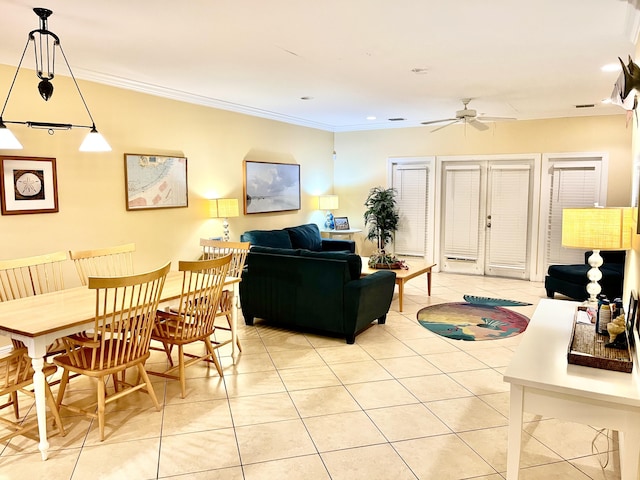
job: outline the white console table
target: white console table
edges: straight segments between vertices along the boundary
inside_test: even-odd
[[[640,386],[637,354],[634,353],[634,368],[632,374],[569,364],[567,360],[567,349],[571,336],[574,312],[579,303],[560,300],[542,299],[539,304],[504,376],[504,380],[510,384],[510,408],[508,442],[507,480],[517,480],[519,472],[523,411],[599,427],[607,427],[619,432],[620,444],[621,480],[638,480],[638,470],[640,451]]]
[[[350,229],[343,230],[329,229],[321,229],[321,233],[325,233],[329,235],[330,238],[333,238],[335,236],[348,236],[350,240],[351,239],[353,234],[362,232],[362,229],[352,228]]]

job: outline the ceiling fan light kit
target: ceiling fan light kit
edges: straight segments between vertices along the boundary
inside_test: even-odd
[[[516,120],[516,118],[478,115],[476,110],[468,108],[468,105],[472,99],[466,98],[461,100],[463,104],[463,109],[456,111],[455,118],[442,119],[422,122],[422,125],[431,125],[443,123],[446,124],[432,130],[432,133],[452,125],[459,123],[472,126],[480,131],[487,130],[489,127],[485,124],[483,122],[505,121]]]

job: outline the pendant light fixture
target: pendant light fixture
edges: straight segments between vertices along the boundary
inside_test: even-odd
[[[68,130],[74,128],[85,128],[90,130],[87,136],[80,146],[80,151],[95,152],[111,151],[111,147],[97,130],[92,116],[72,71],[60,42],[59,37],[47,29],[47,19],[54,12],[44,8],[33,8],[40,21],[40,27],[30,32],[3,107],[0,113],[0,149],[22,149],[23,147],[14,135],[5,124],[15,124],[26,125],[32,128],[46,129],[50,134],[54,134],[56,130]],[[31,41],[33,41],[35,57],[35,67],[37,75],[40,80],[38,87],[38,91],[41,97],[47,102],[54,94],[54,87],[51,82],[55,75],[55,59],[56,49],[59,49],[66,64],[84,106],[91,121],[91,125],[79,125],[67,123],[59,123],[28,121],[15,121],[3,119],[3,116],[25,55]]]

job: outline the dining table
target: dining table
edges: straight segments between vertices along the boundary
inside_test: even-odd
[[[83,286],[8,301],[0,303],[0,335],[22,341],[28,349],[28,354],[31,359],[34,372],[33,380],[39,436],[39,448],[43,460],[48,459],[48,450],[45,387],[46,378],[43,373],[44,359],[48,345],[59,338],[81,332],[92,327],[95,321],[96,305],[96,291]],[[160,299],[162,303],[177,299],[182,294],[183,280],[183,271],[170,271],[167,275]],[[232,355],[235,354],[238,301],[238,285],[241,279],[237,277],[226,277],[224,287],[233,289],[234,301],[231,323],[232,345]]]

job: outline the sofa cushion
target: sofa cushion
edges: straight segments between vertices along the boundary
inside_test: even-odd
[[[288,232],[283,230],[254,230],[245,232],[241,236],[241,242],[250,242],[252,246],[258,246],[280,248],[290,249],[293,248]]]
[[[252,246],[249,252],[256,253],[263,253],[281,255],[296,256],[300,256],[300,249],[274,248],[276,247]]]
[[[362,260],[360,256],[354,254],[343,252],[318,252],[306,250],[300,250],[300,257],[308,257],[325,259],[344,260],[347,262],[350,278],[352,280],[356,280],[360,278],[362,264]]]
[[[315,224],[307,224],[294,227],[284,228],[289,235],[291,243],[293,248],[299,248],[314,251],[322,251],[322,238],[318,226]]]

